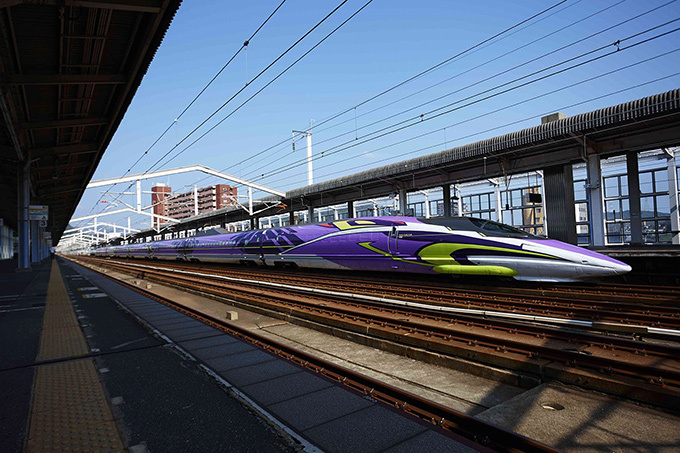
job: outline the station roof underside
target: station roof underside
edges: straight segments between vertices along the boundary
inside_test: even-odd
[[[286,212],[305,209],[309,206],[318,207],[385,196],[404,190],[420,190],[444,185],[474,181],[580,162],[594,154],[604,158],[631,151],[640,151],[680,145],[680,88],[668,92],[566,118],[462,146],[288,191],[284,198],[272,196],[261,199],[256,206],[262,208],[266,202],[272,207],[258,216],[272,215],[283,212],[279,200],[286,204]],[[213,222],[229,222],[248,219],[248,214],[238,207],[228,207],[184,220],[174,228],[182,229]]]
[[[26,161],[30,162],[31,204],[49,205],[48,229],[56,242],[60,238],[99,162],[122,119],[182,0],[92,0],[32,1],[10,0],[0,2],[0,97],[2,115],[0,130],[0,216],[9,227],[16,228],[18,220],[17,191],[18,173]]]

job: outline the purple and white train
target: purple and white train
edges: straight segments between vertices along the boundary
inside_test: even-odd
[[[466,217],[439,218],[389,217],[368,217],[314,224],[132,244],[99,248],[93,254],[101,256],[234,263],[255,263],[262,265],[351,270],[439,274],[507,276],[520,280],[545,281],[569,281],[625,274],[632,269],[629,265],[595,252],[558,241],[535,236],[509,226],[488,220]]]

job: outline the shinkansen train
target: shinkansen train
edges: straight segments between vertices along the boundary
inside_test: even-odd
[[[288,266],[292,267],[435,274],[507,276],[520,280],[547,281],[569,281],[625,274],[632,269],[628,265],[599,253],[558,241],[532,235],[510,226],[488,220],[468,217],[433,218],[395,217],[366,217],[314,224],[150,242],[99,248],[93,253],[98,256],[235,263],[254,263],[265,266]]]

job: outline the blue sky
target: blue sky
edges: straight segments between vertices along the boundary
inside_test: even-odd
[[[283,172],[280,168],[305,157],[304,140],[298,142],[294,153],[290,141],[291,131],[308,129],[311,118],[317,123],[349,108],[350,113],[313,129],[315,183],[537,125],[542,115],[559,109],[570,116],[679,87],[678,52],[494,113],[490,112],[680,48],[680,31],[630,49],[626,46],[680,27],[680,20],[630,40],[624,38],[680,17],[680,2],[673,2],[642,17],[536,61],[528,61],[669,2],[653,0],[568,0],[549,12],[426,75],[356,109],[352,107],[559,2],[538,1],[482,1],[476,2],[376,0],[304,59],[227,120],[162,168],[201,164],[281,190],[288,190],[306,185],[305,167],[301,164]],[[184,1],[92,180],[122,176],[267,17],[281,1],[230,2]],[[288,0],[271,20],[156,146],[131,170],[131,175],[146,171],[188,133],[341,2]],[[480,98],[480,92],[497,93],[497,86],[603,46],[610,46],[570,64],[613,51],[616,40],[624,40],[618,53],[363,144],[349,148],[344,143],[403,120],[458,101],[457,107]],[[363,5],[366,0],[349,0],[327,21],[172,153],[171,157],[229,113]],[[142,182],[145,191],[157,182],[169,183],[177,192],[198,182],[199,187],[219,182],[199,173]],[[90,188],[81,200],[74,217],[104,210],[107,204],[97,203],[102,190]],[[288,138],[285,143],[244,163],[239,163]],[[133,216],[132,224],[150,224],[146,218]],[[113,219],[125,225],[127,215]],[[112,191],[122,191],[128,184],[116,186]],[[523,66],[500,75],[517,64]],[[618,94],[591,99],[621,90]]]

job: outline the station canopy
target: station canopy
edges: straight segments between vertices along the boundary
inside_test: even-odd
[[[19,174],[28,162],[30,166],[31,204],[49,206],[49,215],[46,230],[51,232],[55,243],[59,240],[102,156],[122,119],[182,0],[102,0],[90,1],[68,0],[20,1],[0,1],[0,111],[0,217],[7,226],[16,229],[18,221],[17,195]]]

